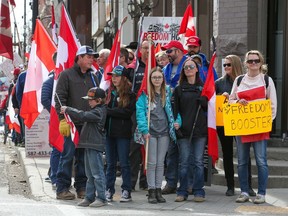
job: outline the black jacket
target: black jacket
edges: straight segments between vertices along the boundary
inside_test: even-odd
[[[91,72],[92,69],[89,69],[84,75],[81,71],[79,65],[75,63],[73,67],[67,69],[60,73],[57,84],[56,89],[56,93],[60,99],[58,99],[56,95],[54,96],[55,101],[55,106],[58,116],[60,120],[64,119],[64,115],[60,114],[60,110],[61,104],[60,106],[59,100],[61,101],[62,106],[67,106],[75,108],[79,110],[87,111],[90,110],[89,104],[84,100],[81,99],[82,97],[87,95],[88,90],[93,87],[95,87],[95,85],[98,81],[97,77],[93,74]],[[82,125],[82,123],[72,118],[75,125]],[[94,85],[93,79],[96,83]]]
[[[108,105],[107,112],[106,126],[107,132],[107,136],[121,138],[131,138],[132,134],[132,122],[131,117],[136,108],[136,98],[135,94],[131,92],[129,93],[130,97],[130,101],[128,106],[124,108],[120,107],[118,107],[118,102],[117,100],[118,96],[115,90],[111,92],[111,99]]]
[[[96,107],[91,110],[86,112],[69,107],[67,107],[66,111],[70,116],[70,117],[78,120],[79,121],[84,122],[84,124],[81,131],[80,138],[78,146],[78,148],[83,148],[94,149],[103,152],[105,151],[105,141],[106,137],[105,126],[107,112],[107,108],[106,105],[97,105]],[[88,103],[87,101],[84,102]]]
[[[202,90],[202,86],[198,85],[192,85],[186,82],[181,85],[179,85],[175,88],[174,93],[174,116],[177,116],[178,112],[181,115],[182,123],[180,130],[183,137],[181,138],[189,138],[192,130],[198,108],[200,105],[200,110],[197,119],[193,135],[193,137],[203,137],[207,136],[208,131],[207,124],[207,99],[201,106],[199,101],[201,94]],[[177,137],[180,138],[182,137]]]
[[[226,75],[220,78],[215,81],[215,87],[216,93],[217,95],[221,95],[225,92],[227,92],[229,95],[231,92],[231,91],[233,84],[233,80],[229,77],[231,76]]]

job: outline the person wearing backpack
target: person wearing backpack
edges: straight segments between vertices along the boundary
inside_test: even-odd
[[[238,77],[234,81],[229,100],[230,103],[238,103],[244,106],[248,105],[249,102],[259,100],[271,99],[272,117],[273,121],[276,117],[277,105],[277,97],[274,83],[271,77],[267,77],[269,81],[268,86],[265,81],[266,77],[265,72],[267,72],[267,68],[264,62],[263,55],[257,50],[251,50],[246,53],[245,58],[245,65],[247,69],[247,73],[242,78]],[[236,136],[238,164],[238,173],[241,192],[240,196],[236,200],[237,203],[243,203],[249,201],[249,197],[248,192],[249,188],[248,181],[248,164],[250,152],[250,146],[253,146],[258,172],[258,190],[257,195],[253,202],[256,204],[260,204],[265,203],[265,199],[268,177],[267,152],[267,141],[269,138],[269,132],[264,133],[254,134],[251,135]],[[237,86],[238,78],[242,79],[239,85]]]
[[[225,71],[225,75],[215,81],[216,95],[224,95],[228,99],[235,79],[237,76],[241,76],[237,80],[239,83],[242,74],[243,74],[243,69],[241,60],[238,56],[234,55],[229,55],[225,57],[223,66]],[[223,160],[225,176],[227,187],[226,196],[231,196],[235,195],[234,173],[233,154],[233,140],[236,138],[232,136],[225,136],[224,130],[224,126],[217,126],[217,133],[221,144],[223,155]],[[252,187],[251,160],[249,156],[248,172],[249,196],[257,196]]]

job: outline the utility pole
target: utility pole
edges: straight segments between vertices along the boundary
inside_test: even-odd
[[[26,25],[26,0],[24,0],[24,13],[23,20],[24,18],[24,23],[23,30],[24,28],[23,38],[24,42],[23,40],[23,53],[22,55],[24,61],[25,59],[25,55],[27,43],[26,45],[26,39],[27,35],[26,30],[27,26]]]

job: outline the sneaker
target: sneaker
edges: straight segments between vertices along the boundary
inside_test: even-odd
[[[88,206],[93,207],[101,207],[106,205],[107,204],[107,200],[106,202],[104,202],[100,200],[96,199],[96,200]]]
[[[234,196],[235,194],[234,188],[228,188],[225,194],[227,196]]]
[[[194,196],[193,201],[196,202],[204,202],[205,201],[205,197],[199,195],[195,195],[197,196]]]
[[[249,197],[248,194],[242,192],[238,198],[236,199],[236,203],[243,203],[249,201]]]
[[[120,202],[127,202],[132,201],[131,194],[129,191],[125,190],[123,190],[122,193],[120,200]]]
[[[77,193],[77,198],[82,199],[86,198],[85,197],[85,190],[79,190]]]
[[[109,190],[105,192],[106,200],[109,202],[113,201],[113,196],[111,192],[109,191],[111,190]]]
[[[174,188],[170,187],[166,184],[164,188],[162,190],[162,194],[172,194],[176,193],[176,188]]]
[[[249,196],[256,196],[256,195],[255,191],[251,188],[249,188],[249,193],[248,191]]]
[[[87,207],[92,203],[89,201],[89,200],[85,199],[80,202],[76,204],[78,205],[76,206]]]
[[[182,196],[179,195],[175,198],[175,202],[182,202],[187,200],[187,197]]]
[[[257,194],[256,198],[254,200],[254,204],[260,204],[265,203],[265,195]]]
[[[56,198],[62,200],[71,200],[75,199],[75,194],[71,193],[68,189],[68,191],[64,191],[59,193],[57,193]]]

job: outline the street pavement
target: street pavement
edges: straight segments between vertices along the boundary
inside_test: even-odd
[[[235,203],[235,200],[240,193],[239,187],[236,190],[236,195],[231,197],[225,196],[226,187],[222,186],[213,185],[210,187],[205,186],[206,194],[206,201],[202,203],[196,203],[192,201],[193,196],[189,196],[187,201],[183,202],[174,202],[176,194],[164,195],[167,201],[166,203],[156,204],[149,204],[146,197],[147,191],[143,191],[138,188],[132,194],[133,202],[121,203],[119,201],[121,193],[121,177],[117,177],[116,184],[116,193],[114,196],[114,201],[109,203],[109,205],[101,208],[101,212],[105,212],[110,215],[113,211],[114,216],[117,212],[120,215],[172,215],[230,215],[276,215],[281,214],[288,215],[288,188],[274,189],[267,189],[266,204],[254,205],[251,198],[249,202],[243,204]],[[70,205],[75,205],[81,200],[77,199],[70,201],[57,200],[55,192],[52,188],[51,183],[45,181],[49,167],[49,157],[33,157],[35,158],[26,157],[24,148],[19,147],[15,147],[23,167],[24,167],[28,182],[30,184],[31,192],[36,201],[45,201],[52,203]],[[165,181],[163,181],[163,185],[165,185]]]

